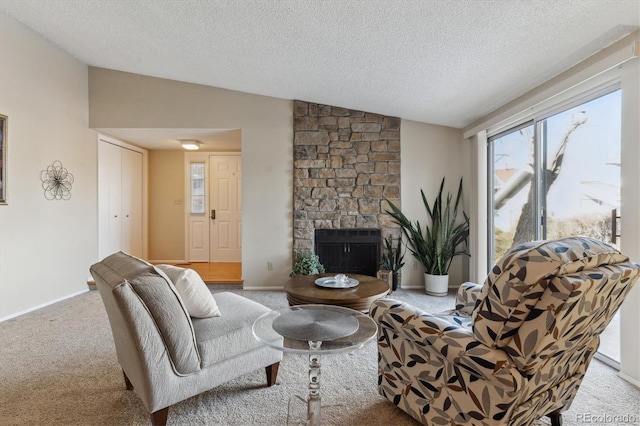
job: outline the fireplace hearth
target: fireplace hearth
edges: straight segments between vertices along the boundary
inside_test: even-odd
[[[328,273],[352,273],[372,276],[376,276],[378,268],[378,261],[380,257],[381,231],[377,229],[315,229],[315,252]]]

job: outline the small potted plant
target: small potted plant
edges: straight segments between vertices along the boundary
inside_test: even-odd
[[[399,272],[404,265],[403,258],[404,260],[404,253],[401,246],[401,238],[397,238],[397,243],[395,247],[390,239],[386,238],[384,240],[384,247],[382,253],[380,264],[380,267],[390,273],[392,277],[392,282],[391,291],[397,290],[399,278]]]
[[[308,253],[302,256],[299,256],[293,266],[293,269],[289,276],[292,278],[301,275],[313,275],[320,274],[325,272],[325,268],[320,262],[318,256],[312,253]]]
[[[425,274],[425,290],[427,294],[438,296],[446,296],[448,289],[448,272],[452,259],[458,255],[468,255],[466,248],[469,232],[469,218],[463,210],[463,220],[458,223],[457,218],[458,210],[462,196],[462,180],[461,178],[454,206],[452,203],[452,193],[447,193],[445,203],[443,199],[443,191],[445,179],[443,178],[437,195],[432,205],[428,202],[422,190],[421,191],[423,203],[427,212],[428,222],[422,231],[422,226],[419,221],[413,222],[406,217],[398,207],[388,200],[391,211],[386,211],[401,228],[406,240],[408,248],[415,258],[422,264]]]

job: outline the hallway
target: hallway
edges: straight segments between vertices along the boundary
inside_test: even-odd
[[[192,269],[198,273],[206,284],[210,285],[223,284],[243,284],[242,273],[242,263],[238,262],[192,262],[194,263],[176,264],[175,266]]]

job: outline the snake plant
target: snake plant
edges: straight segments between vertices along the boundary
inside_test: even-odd
[[[386,211],[401,228],[406,240],[408,249],[412,254],[423,266],[425,273],[435,275],[447,275],[452,259],[458,255],[468,255],[466,248],[469,232],[469,218],[463,210],[464,220],[456,224],[458,212],[462,195],[462,178],[460,182],[454,205],[452,207],[452,194],[448,193],[446,197],[446,204],[443,200],[443,192],[445,179],[443,178],[437,195],[432,205],[427,200],[422,189],[421,195],[428,217],[428,222],[424,229],[418,220],[414,222],[408,219],[400,209],[390,201],[386,199],[391,209]]]
[[[390,239],[384,237],[384,245],[380,263],[380,267],[385,270],[396,273],[404,266],[404,255],[401,244],[401,240],[399,237],[395,247]]]

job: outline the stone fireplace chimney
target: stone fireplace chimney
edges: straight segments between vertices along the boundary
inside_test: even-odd
[[[398,238],[401,232],[385,212],[387,208],[384,197],[400,207],[400,118],[392,117],[301,101],[294,101],[294,130],[293,239],[294,259],[297,255],[314,251],[315,230],[348,229],[378,229],[382,238]]]

